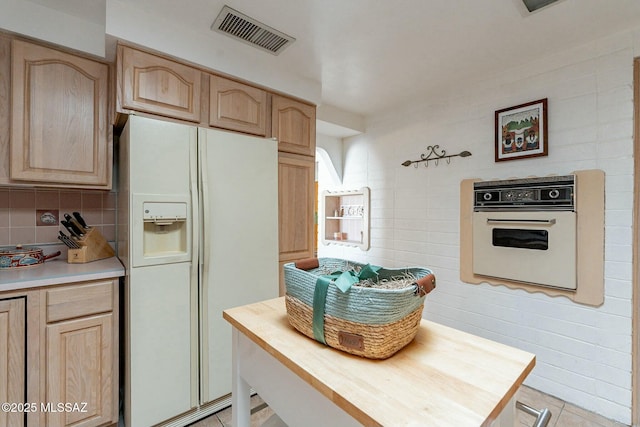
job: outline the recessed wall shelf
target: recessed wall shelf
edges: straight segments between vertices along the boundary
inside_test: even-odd
[[[326,191],[322,193],[320,213],[320,230],[321,240],[324,245],[334,244],[357,247],[365,251],[369,249],[369,216],[370,190],[367,186],[359,190],[349,191]]]

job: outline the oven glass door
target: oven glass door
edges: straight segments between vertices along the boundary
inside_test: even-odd
[[[473,270],[475,274],[535,284],[576,290],[576,212],[558,211],[494,211],[492,212],[473,212]]]
[[[492,229],[492,242],[493,246],[509,247],[536,250],[548,250],[549,246],[549,234],[548,230],[538,229],[512,228],[499,228],[497,227]]]

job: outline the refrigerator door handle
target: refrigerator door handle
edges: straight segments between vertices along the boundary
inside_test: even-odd
[[[200,259],[203,269],[203,274],[202,283],[207,283],[208,277],[208,263],[204,261],[207,260],[209,256],[211,236],[208,235],[208,229],[210,225],[209,185],[207,167],[200,167],[200,184],[199,191],[202,215],[201,222],[201,237],[199,250],[201,254]],[[202,166],[206,162],[207,150],[205,141],[199,141],[198,147],[199,151],[200,165]]]
[[[197,136],[197,129],[191,129],[190,133],[191,137],[189,147],[189,179],[191,203],[191,280],[190,288],[191,320],[191,360],[192,364],[191,373],[191,401],[192,407],[196,407],[199,402],[200,391],[199,388],[198,367],[199,351],[198,346],[199,338],[199,322],[198,322],[200,310],[198,297],[200,290],[199,280],[201,258],[199,253],[200,249],[201,234],[200,233],[201,227],[200,220],[201,216],[199,200],[199,170]]]
[[[200,222],[200,211],[201,207],[199,203],[199,184],[198,171],[199,171],[197,139],[191,143],[190,156],[190,168],[189,175],[191,206],[191,236],[192,270],[192,276],[197,282],[199,270],[199,265],[202,261],[199,253],[201,245],[199,243],[201,238],[200,231],[201,227]]]
[[[199,180],[199,196],[201,217],[200,220],[200,242],[199,246],[200,266],[200,300],[199,304],[200,318],[199,338],[200,342],[200,356],[201,360],[208,360],[208,346],[209,326],[208,321],[209,315],[208,310],[209,290],[208,286],[209,280],[209,260],[212,236],[210,234],[211,220],[207,158],[207,148],[206,133],[199,129],[198,138]],[[200,365],[200,379],[209,378],[209,366],[207,362]],[[209,392],[209,386],[207,381],[200,380],[200,396],[206,396]]]

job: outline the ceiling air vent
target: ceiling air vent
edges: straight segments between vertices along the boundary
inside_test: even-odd
[[[277,55],[296,40],[289,36],[266,25],[239,12],[225,5],[211,27],[211,29],[222,33],[244,42],[253,46]]]

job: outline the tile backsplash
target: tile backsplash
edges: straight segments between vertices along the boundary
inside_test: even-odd
[[[57,238],[59,229],[66,233],[65,227],[60,224],[54,225],[38,225],[36,211],[58,212],[62,220],[64,213],[80,212],[88,225],[96,227],[108,241],[114,241],[116,236],[116,193],[93,190],[10,188],[0,188],[0,245],[60,243]]]

